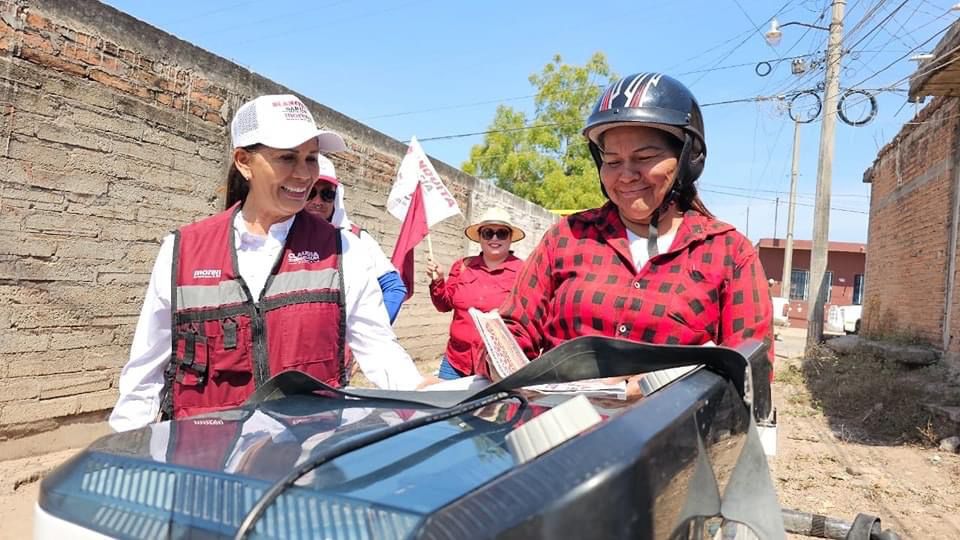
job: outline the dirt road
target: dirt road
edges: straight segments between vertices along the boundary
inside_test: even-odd
[[[925,385],[942,382],[945,377],[942,369],[902,370],[892,366],[872,364],[870,360],[858,357],[803,364],[796,353],[778,359],[774,389],[779,415],[779,450],[771,466],[782,506],[852,521],[858,512],[881,517],[884,528],[890,528],[905,538],[923,539],[960,538],[960,456],[939,451],[935,445],[940,436],[927,432],[930,427],[916,402]],[[785,336],[788,351],[802,350],[802,332]]]

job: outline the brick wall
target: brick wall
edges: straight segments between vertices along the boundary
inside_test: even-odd
[[[228,150],[226,126],[237,106],[254,95],[292,91],[93,0],[0,0],[0,438],[53,427],[59,418],[88,413],[99,416],[115,402],[118,373],[125,361],[144,290],[161,238],[173,228],[216,212],[222,204],[220,189]],[[405,146],[316,102],[306,101],[320,124],[344,135],[352,152],[334,159],[348,194],[348,207],[353,219],[380,240],[389,255],[400,224],[385,212],[386,197]],[[493,199],[506,206],[533,234],[517,250],[527,252],[555,216],[443,164],[434,162],[466,214],[443,222],[432,234],[437,257],[445,264],[472,250],[461,233],[472,212]],[[403,309],[396,332],[416,360],[440,355],[447,336],[448,315],[435,313],[426,294],[426,278],[421,277],[414,299]],[[424,245],[418,256],[421,270],[426,258]]]
[[[957,98],[935,98],[882,149],[871,168],[865,173],[864,182],[871,182],[871,201],[866,268],[863,328],[865,334],[879,336],[912,336],[941,348],[944,317],[951,217],[957,168],[960,103]],[[960,316],[955,305],[954,319]]]

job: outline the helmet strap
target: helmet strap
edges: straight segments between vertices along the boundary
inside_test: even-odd
[[[678,158],[678,167],[671,188],[658,209],[662,212],[665,212],[671,203],[678,199],[684,187],[691,177],[690,160],[690,156],[694,142],[689,133],[685,133],[683,146],[680,154]]]
[[[591,141],[588,141],[588,148],[597,168],[599,177],[600,170],[602,165],[602,153],[598,145]],[[609,199],[609,195],[608,195],[604,186],[601,177],[600,182],[600,187],[601,191],[605,198]]]
[[[648,257],[651,259],[659,254],[658,241],[659,234],[657,226],[661,212],[659,208],[653,212],[648,228],[647,241],[647,245]]]

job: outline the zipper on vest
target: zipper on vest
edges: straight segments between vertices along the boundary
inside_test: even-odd
[[[254,314],[252,324],[252,333],[254,349],[254,356],[253,361],[254,367],[255,387],[259,388],[270,377],[267,356],[267,349],[264,317],[260,301],[254,303]]]
[[[255,388],[259,388],[265,381],[269,379],[269,372],[265,334],[265,323],[262,309],[259,301],[256,301],[253,297],[248,286],[242,276],[236,275],[238,280],[244,293],[252,304],[251,317],[251,335],[253,348],[252,371],[255,383]],[[266,285],[260,295],[261,301],[266,289]]]

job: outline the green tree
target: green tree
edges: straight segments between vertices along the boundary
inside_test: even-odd
[[[599,206],[605,200],[600,190],[596,170],[585,140],[580,133],[585,119],[605,85],[615,78],[603,53],[597,52],[582,66],[565,64],[558,54],[541,71],[530,76],[529,81],[536,90],[534,112],[531,120],[525,113],[503,105],[498,107],[483,143],[472,147],[469,160],[462,165],[463,170],[472,175],[495,181],[496,185],[519,196],[551,209],[578,209]]]

